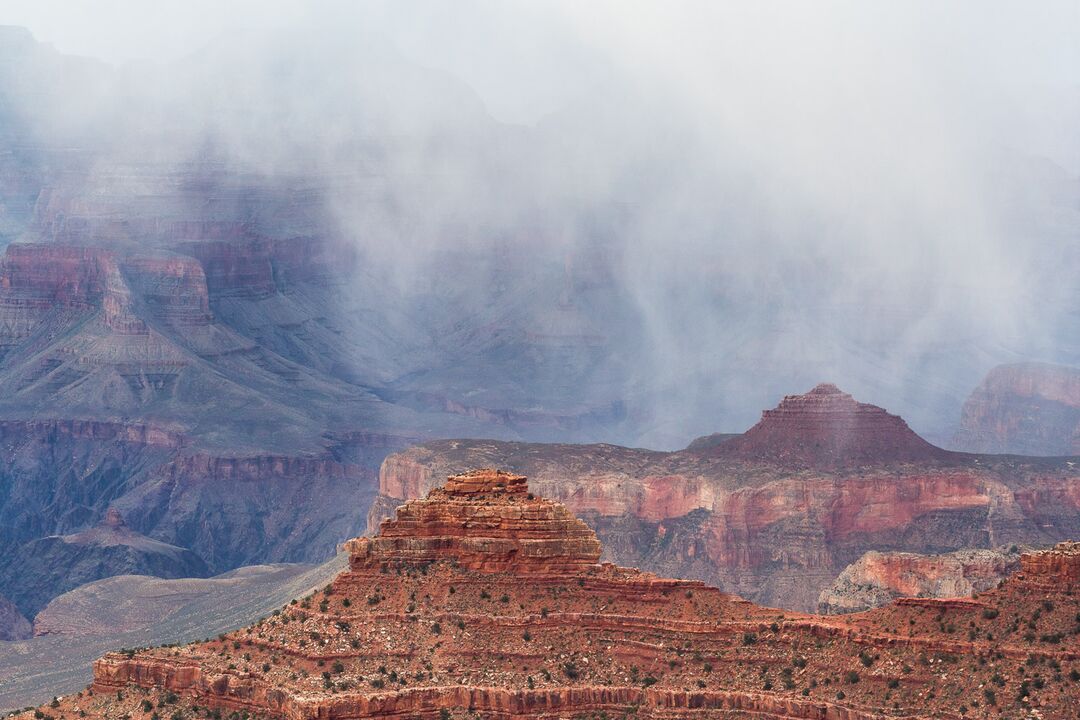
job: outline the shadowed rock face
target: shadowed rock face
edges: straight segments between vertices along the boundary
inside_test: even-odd
[[[185,720],[206,708],[304,720],[381,717],[456,718],[479,715],[498,719],[632,713],[639,717],[755,717],[763,720],[998,717],[980,688],[993,686],[1003,702],[1019,693],[1032,643],[1012,627],[1014,612],[1026,617],[1038,607],[1041,624],[1054,629],[1076,623],[1079,556],[1071,544],[1024,557],[1022,573],[996,589],[965,600],[910,599],[854,616],[815,616],[764,609],[698,582],[665,579],[636,570],[596,563],[596,539],[559,504],[527,494],[520,478],[486,471],[456,479],[401,508],[377,536],[352,542],[349,569],[326,588],[244,629],[192,645],[109,654],[95,663],[92,692],[65,697],[54,711],[104,718],[137,711],[144,699]],[[1023,686],[1045,717],[1061,717],[1080,696],[1080,686],[1070,682],[1027,682]],[[1080,636],[1066,632],[1039,643],[1042,662],[1072,667]],[[548,563],[555,555],[575,562]]]
[[[998,366],[990,371],[964,404],[960,425],[953,442],[958,448],[966,451],[1051,456],[1080,455],[1080,368],[1035,363]]]
[[[7,598],[0,596],[0,641],[7,641],[22,640],[30,637],[33,633],[31,624],[20,612],[18,608]]]
[[[705,451],[714,455],[758,462],[775,462],[791,469],[849,467],[873,463],[924,462],[940,459],[948,454],[924,440],[911,430],[901,418],[873,405],[856,402],[853,397],[831,384],[823,382],[805,394],[788,396],[775,408],[764,412],[760,421],[746,432]]]
[[[25,615],[32,617],[56,595],[101,578],[125,574],[148,575],[165,578],[204,577],[209,574],[207,566],[198,555],[186,549],[151,539],[128,528],[118,510],[110,509],[100,526],[76,534],[46,537],[30,542],[0,560],[0,584],[9,589],[13,601]]]
[[[844,570],[836,580],[819,597],[818,611],[827,614],[857,612],[885,605],[901,597],[921,597],[944,598],[965,597],[996,587],[999,582],[1019,567],[1020,552],[1015,548],[992,550],[965,550],[939,555],[919,555],[911,553],[884,553],[870,551]]]
[[[673,576],[698,578],[763,604],[810,611],[818,607],[819,594],[868,550],[936,554],[968,548],[995,548],[1005,544],[1047,545],[1080,534],[1080,464],[1069,460],[965,455],[937,449],[914,434],[899,417],[855,400],[831,386],[820,386],[805,395],[788,397],[742,437],[697,442],[685,451],[667,453],[605,445],[550,445],[460,440],[431,442],[387,457],[380,471],[380,491],[369,516],[369,533],[403,501],[423,496],[447,475],[477,466],[499,466],[530,476],[534,491],[564,503],[594,528],[605,545],[603,559]]]

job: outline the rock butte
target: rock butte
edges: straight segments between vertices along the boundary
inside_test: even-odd
[[[971,600],[909,600],[853,616],[814,616],[763,608],[695,581],[668,579],[598,561],[597,539],[560,504],[529,494],[522,477],[486,470],[454,478],[384,521],[378,537],[350,541],[351,566],[326,588],[246,628],[192,645],[110,653],[95,663],[92,688],[40,709],[51,717],[143,718],[154,712],[181,720],[232,713],[303,720],[378,717],[444,717],[522,718],[595,716],[855,720],[898,717],[938,718],[995,717],[1031,706],[1045,718],[1063,718],[1080,699],[1080,647],[1076,585],[1080,577],[1080,546],[1071,543],[1023,557],[1021,573]]]
[[[990,549],[1013,544],[1043,547],[1080,536],[1080,462],[1075,458],[1033,458],[969,455],[941,450],[920,439],[901,419],[823,383],[804,395],[788,396],[743,436],[705,438],[678,452],[661,452],[610,445],[570,445],[468,440],[431,441],[388,456],[379,472],[379,494],[369,511],[369,534],[402,502],[421,497],[448,475],[473,467],[497,466],[528,476],[534,492],[564,503],[596,531],[604,546],[602,559],[670,576],[700,579],[762,604],[806,611],[817,609],[820,595],[844,569],[869,550],[931,554],[971,548]]]
[[[743,434],[706,451],[717,456],[779,462],[791,467],[824,467],[857,465],[871,461],[923,461],[939,459],[948,454],[919,437],[899,416],[890,414],[880,407],[855,401],[853,397],[830,383],[821,383],[806,394],[786,396],[776,408],[764,411],[759,422]]]

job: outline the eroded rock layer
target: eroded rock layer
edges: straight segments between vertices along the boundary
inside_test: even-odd
[[[423,496],[446,476],[471,467],[499,466],[528,476],[535,492],[564,503],[596,530],[604,546],[603,559],[667,575],[700,579],[763,604],[807,611],[816,610],[820,595],[846,567],[871,550],[935,555],[966,549],[992,549],[1010,545],[1045,546],[1080,535],[1080,461],[1076,458],[1057,459],[967,455],[936,449],[911,432],[900,418],[856,401],[831,386],[820,386],[805,395],[789,397],[744,436],[696,443],[686,450],[669,453],[606,445],[567,445],[458,440],[430,442],[387,457],[380,470],[380,491],[369,513],[369,533],[402,502]],[[828,453],[806,455],[819,444]]]
[[[831,383],[822,383],[803,395],[787,395],[776,408],[763,412],[762,419],[745,433],[704,451],[722,456],[760,461],[771,460],[793,468],[812,467],[855,466],[871,462],[931,461],[946,454],[913,432],[901,418],[873,405],[858,402]]]
[[[300,720],[388,717],[562,718],[582,715],[839,720],[989,717],[1035,709],[1045,718],[1062,718],[1080,697],[1080,627],[1076,589],[1080,557],[1073,544],[1025,557],[1023,574],[995,589],[964,600],[911,599],[880,609],[849,616],[811,616],[762,608],[695,581],[665,579],[636,570],[595,563],[596,547],[559,552],[577,563],[538,573],[535,555],[515,552],[503,542],[521,531],[520,548],[533,541],[572,548],[589,535],[552,502],[523,494],[518,481],[488,473],[459,480],[403,507],[379,538],[353,543],[350,568],[320,592],[291,603],[252,626],[192,645],[110,653],[95,663],[92,688],[41,709],[60,720],[76,715],[99,719],[167,712],[178,720],[235,712]],[[460,491],[480,477],[496,480],[489,491]],[[408,527],[425,551],[396,543]],[[492,562],[476,562],[486,552]]]
[[[857,612],[885,605],[901,597],[928,597],[945,598],[966,597],[993,587],[1019,567],[1020,551],[1015,546],[993,550],[965,550],[937,555],[922,555],[911,553],[886,553],[870,551],[846,568],[832,584],[821,592],[817,611],[830,614]]]

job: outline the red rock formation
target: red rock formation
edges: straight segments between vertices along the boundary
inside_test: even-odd
[[[655,718],[691,717],[841,720],[882,720],[886,718],[995,718],[1020,695],[1019,706],[1037,707],[1044,718],[1061,717],[1080,697],[1080,687],[1059,674],[1076,666],[1080,648],[1076,633],[1049,634],[1032,642],[1014,628],[1014,619],[1039,610],[1032,621],[1049,630],[1073,623],[1078,609],[1072,547],[1024,558],[1025,578],[967,600],[914,600],[856,615],[837,617],[799,615],[761,608],[696,582],[662,579],[640,571],[595,564],[598,548],[579,546],[589,533],[553,503],[528,495],[521,478],[488,471],[459,478],[402,508],[381,536],[352,542],[350,568],[321,592],[290,604],[252,626],[199,644],[109,654],[95,663],[92,690],[62,699],[52,710],[98,720],[157,706],[184,720],[208,709],[307,720],[379,717],[458,718],[470,715],[503,719],[608,714]],[[547,549],[537,557],[575,557],[552,574],[526,550],[535,540]],[[417,544],[403,543],[407,529]]]
[[[939,460],[945,453],[916,435],[901,418],[873,405],[858,402],[832,384],[824,383],[805,394],[786,396],[775,409],[764,411],[761,420],[744,434],[709,448],[706,452],[720,456],[747,460],[776,462],[790,468],[849,466],[871,463]]]
[[[524,575],[574,575],[599,562],[600,546],[594,533],[563,506],[528,496],[524,477],[491,470],[480,470],[450,478],[442,489],[433,490],[425,499],[412,502],[400,508],[395,519],[383,522],[377,537],[356,539],[347,544],[353,568],[381,566],[395,562],[433,562],[448,554],[454,556],[463,567],[484,572],[512,572]],[[499,503],[490,503],[491,497],[498,497]]]
[[[1022,363],[999,366],[991,370],[964,404],[960,425],[954,440],[956,447],[968,451],[1052,456],[1080,455],[1080,369],[1039,363]]]
[[[861,611],[885,605],[901,597],[953,598],[967,596],[996,587],[1001,580],[1019,567],[1020,551],[998,550],[967,550],[937,555],[920,555],[912,553],[885,553],[870,551],[844,570],[831,586],[822,591],[818,605],[819,612],[834,614]]]
[[[1064,591],[1071,591],[1073,586],[1080,583],[1080,542],[1061,542],[1049,551],[1021,556],[1021,570],[1016,578],[1017,582],[1038,586],[1058,589]]]
[[[1080,534],[1080,466],[1068,462],[963,455],[934,448],[913,434],[900,419],[825,387],[807,395],[789,398],[744,436],[684,451],[663,453],[605,445],[577,446],[455,440],[429,443],[387,457],[380,471],[380,494],[369,511],[369,533],[402,502],[426,494],[441,478],[469,467],[498,465],[529,476],[535,491],[565,504],[597,530],[606,547],[604,559],[673,575],[699,578],[762,603],[803,610],[816,609],[820,595],[850,563],[871,549],[930,554],[965,548],[992,548],[1010,544],[1045,545]],[[839,454],[840,428],[848,428],[857,442]],[[814,438],[822,439],[825,455],[803,452],[817,449]]]

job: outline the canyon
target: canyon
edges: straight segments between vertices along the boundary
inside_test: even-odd
[[[899,417],[857,401],[831,385],[820,385],[804,395],[788,396],[743,435],[697,442],[685,450],[668,453],[606,445],[571,445],[462,440],[429,442],[386,457],[380,472],[380,489],[368,517],[370,533],[404,501],[424,496],[442,477],[476,466],[497,466],[529,476],[535,491],[563,503],[593,527],[604,544],[604,560],[672,576],[700,579],[761,604],[805,611],[817,609],[819,596],[845,568],[870,550],[931,554],[1012,544],[1047,546],[1080,534],[1080,469],[1076,460],[967,454],[944,451],[920,439]]]
[[[53,599],[36,617],[31,633],[28,621],[24,635],[0,646],[0,709],[2,713],[36,703],[53,696],[76,692],[92,681],[92,661],[115,648],[192,642],[242,627],[292,599],[326,585],[347,566],[347,555],[340,553],[321,565],[281,564],[246,567],[209,578],[162,579],[141,575],[120,575],[88,583]]]
[[[9,588],[11,599],[24,615],[32,617],[56,595],[101,578],[117,575],[146,575],[164,578],[205,577],[209,571],[201,558],[192,551],[151,539],[127,528],[119,512],[110,508],[102,524],[92,529],[69,535],[45,537],[31,541],[0,560],[0,585]]]
[[[212,574],[255,563],[324,561],[346,539],[362,532],[371,504],[383,515],[410,494],[378,486],[383,458],[419,443],[458,436],[503,441],[681,447],[696,433],[740,428],[777,395],[834,371],[863,397],[894,400],[916,427],[952,432],[954,411],[987,365],[1027,355],[1072,363],[1069,347],[1044,353],[1039,336],[982,342],[944,324],[926,350],[899,363],[892,342],[923,322],[909,295],[873,308],[873,331],[859,331],[865,308],[845,301],[774,303],[723,250],[670,275],[674,292],[653,292],[632,239],[654,197],[671,191],[663,177],[633,170],[599,184],[619,191],[583,206],[593,174],[568,136],[599,148],[615,127],[637,135],[634,147],[652,147],[656,128],[636,125],[636,93],[620,87],[527,129],[498,122],[464,82],[415,64],[384,41],[343,37],[314,49],[287,31],[270,43],[289,75],[239,61],[267,50],[246,34],[215,41],[181,61],[132,71],[60,52],[20,28],[0,27],[0,464],[0,557],[30,557],[44,538],[90,532],[115,510],[135,534],[194,553]],[[660,463],[641,483],[640,501],[603,486],[599,469],[580,490],[543,486],[598,528],[609,557],[666,572],[704,577],[759,600],[806,608],[819,590],[869,546],[934,552],[1017,539],[1044,545],[1067,535],[1071,474],[1036,461],[957,461],[934,450],[870,406],[855,406],[850,428],[787,446],[765,426],[730,445],[717,435],[682,454],[567,447],[563,457],[578,463]],[[688,325],[671,338],[657,337],[656,309],[687,287],[702,317],[720,317],[706,362],[691,363],[669,378],[672,357],[701,351],[702,329]],[[1020,207],[1025,237],[1058,238],[1072,226],[1074,181],[1044,172],[1022,188],[1051,187],[1054,209]],[[1040,313],[1066,318],[1057,336],[1072,337],[1070,257],[1055,252]],[[800,294],[846,283],[811,259],[789,259],[773,291]],[[69,587],[38,567],[20,566],[37,590],[28,613]],[[751,202],[720,208],[710,200],[701,227],[729,227]],[[840,422],[854,402],[830,391],[811,401]],[[923,500],[887,496],[897,464]],[[1001,497],[1004,509],[982,535],[971,518]],[[701,466],[740,477],[727,491],[693,468]],[[820,415],[781,405],[778,418],[796,426]],[[71,575],[88,580],[129,567],[107,562]],[[750,486],[795,470],[804,475],[790,485]],[[824,517],[826,497],[839,506],[837,517],[798,525],[806,514]],[[875,468],[853,485],[845,481],[852,462]],[[344,130],[322,139],[309,132],[326,121]],[[671,167],[684,167],[699,153],[684,145]],[[22,595],[11,576],[0,580],[0,595]],[[742,471],[758,455],[777,469]],[[749,217],[749,228],[772,217],[762,206]],[[790,580],[799,569],[809,573],[811,589]],[[1013,479],[1026,485],[1012,502]],[[674,126],[664,136],[690,137]],[[938,507],[952,493],[958,506]]]
[[[179,720],[230,713],[295,719],[385,717],[561,717],[585,714],[631,714],[641,717],[756,717],[764,720],[997,717],[1003,712],[1033,712],[1047,718],[1063,717],[1078,699],[1076,583],[1080,581],[1080,544],[1062,543],[1049,550],[1023,554],[1019,569],[999,587],[964,600],[906,599],[883,608],[846,616],[815,616],[763,608],[694,580],[675,580],[602,562],[598,538],[564,506],[536,495],[520,475],[480,469],[452,478],[381,523],[379,535],[349,541],[349,567],[321,590],[291,601],[250,626],[191,644],[110,652],[95,663],[92,685],[36,710],[53,718],[139,716],[165,711]]]

